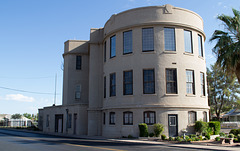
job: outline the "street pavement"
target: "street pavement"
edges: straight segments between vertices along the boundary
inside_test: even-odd
[[[208,150],[240,150],[240,146],[218,146],[220,145],[214,146],[203,145],[189,144],[172,144],[168,142],[145,141],[133,139],[108,139],[100,137],[82,137],[76,138],[59,136],[47,135],[40,132],[27,132],[16,130],[0,129],[0,151],[60,151],[95,151],[99,150],[108,151],[137,151],[141,150],[154,151],[160,150],[165,151],[173,150],[174,151],[180,151],[184,150],[185,151]]]

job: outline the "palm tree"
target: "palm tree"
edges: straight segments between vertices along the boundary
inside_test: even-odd
[[[216,18],[222,21],[224,26],[224,30],[223,31],[219,30],[215,30],[215,31],[210,39],[210,42],[215,41],[216,41],[216,45],[214,47],[212,51],[216,54],[217,58],[217,64],[221,66],[225,73],[229,75],[236,75],[239,83],[240,83],[240,40],[239,42],[240,36],[240,11],[233,9],[232,10],[234,15],[233,17],[222,14]]]

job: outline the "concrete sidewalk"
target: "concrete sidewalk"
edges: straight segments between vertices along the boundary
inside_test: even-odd
[[[209,150],[229,151],[233,150],[236,151],[240,151],[240,143],[234,143],[233,145],[227,144],[221,145],[223,144],[218,143],[214,143],[210,141],[206,142],[198,142],[180,143],[175,143],[167,141],[151,141],[147,140],[131,139],[123,139],[121,138],[117,139],[105,138],[101,136],[75,136],[63,134],[53,133],[45,133],[41,131],[32,131],[20,129],[8,129],[7,127],[7,130],[16,131],[18,131],[30,133],[35,133],[39,134],[56,136],[74,138],[84,139],[99,140],[104,140],[122,143],[136,143],[147,144],[162,145],[170,147],[188,148],[190,149]]]

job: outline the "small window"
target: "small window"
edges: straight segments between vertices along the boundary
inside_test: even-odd
[[[143,93],[146,94],[154,94],[155,92],[155,82],[154,69],[146,69],[148,70],[143,70]]]
[[[117,74],[113,73],[111,74],[110,75],[110,98],[112,96],[116,96],[116,75]]]
[[[165,47],[165,51],[176,51],[175,38],[175,29],[173,28],[164,28],[164,39]]]
[[[110,112],[109,124],[111,125],[115,125],[115,112]]]
[[[189,53],[193,53],[192,46],[192,32],[187,30],[184,30],[184,38],[185,48],[185,52]]]
[[[123,74],[123,94],[126,95],[132,95],[133,93],[133,74],[132,70],[130,71],[124,71]]]
[[[194,77],[194,71],[192,70],[186,70],[186,88],[187,94],[195,94],[195,90]]]
[[[81,70],[81,66],[82,58],[81,56],[76,56],[76,70]]]
[[[133,125],[133,112],[124,112],[123,115],[123,124],[126,125]]]
[[[50,119],[48,114],[46,117],[46,127],[49,127],[49,123]]]
[[[68,114],[68,119],[67,128],[71,128],[72,124],[72,114]]]
[[[132,31],[131,30],[129,31],[123,32],[123,54],[127,54],[132,53]]]
[[[104,98],[106,98],[106,76],[104,76]]]
[[[207,122],[207,112],[205,110],[203,113],[203,121],[206,122]]]
[[[202,40],[202,36],[200,35],[198,35],[198,46],[199,56],[203,57],[203,53]]]
[[[154,51],[154,32],[153,28],[143,28],[142,31],[142,50],[143,52],[148,51]]]
[[[110,58],[112,58],[116,56],[116,36],[115,35],[111,37],[110,40]]]
[[[104,62],[106,62],[106,40],[104,43]]]
[[[200,80],[201,84],[201,95],[204,96],[205,96],[205,78],[204,73],[200,72],[200,78],[201,82]]]
[[[169,94],[177,94],[177,76],[176,69],[166,69],[166,93]]]
[[[188,114],[188,124],[191,125],[195,124],[197,117],[196,116],[196,112],[194,111],[189,111]]]
[[[106,120],[106,115],[104,111],[103,116],[103,123],[105,126]]]
[[[75,91],[75,99],[80,99],[81,97],[81,85],[77,85]]]
[[[155,124],[156,122],[155,112],[153,111],[147,111],[145,112],[144,113],[144,123],[148,124],[149,125]]]

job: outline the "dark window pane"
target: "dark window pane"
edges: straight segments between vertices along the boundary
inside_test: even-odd
[[[106,62],[106,42],[105,40],[104,47],[104,62]]]
[[[117,56],[116,55],[116,36],[112,36],[110,39],[110,58]]]
[[[166,69],[166,88],[167,92],[165,93],[170,94],[177,94],[177,78],[176,69]]]
[[[164,36],[165,50],[170,51],[176,51],[175,40],[175,29],[173,28],[164,28]]]
[[[144,113],[144,123],[148,124],[149,125],[155,124],[156,122],[155,112],[153,111],[147,111],[145,112]]]
[[[123,54],[133,53],[132,52],[132,31],[126,31],[128,32],[124,32],[123,35]]]
[[[142,31],[142,51],[153,51],[154,49],[154,32],[153,28],[143,28]]]
[[[124,89],[124,95],[132,95],[133,93],[133,72],[131,71],[124,71],[123,75],[124,77],[123,81]]]
[[[200,35],[198,35],[198,46],[199,56],[203,57],[203,53],[202,42],[202,36]]]
[[[151,70],[143,70],[143,93],[146,94],[151,94],[155,93],[155,80],[154,73],[154,69],[149,69]]]
[[[76,56],[76,70],[81,70],[81,59],[82,61],[81,57],[82,56]]]
[[[192,48],[192,35],[191,31],[184,30],[184,38],[185,48],[185,52],[192,53],[193,53]]]
[[[112,74],[110,74],[110,98],[112,96],[116,96],[116,74],[114,73]]]

